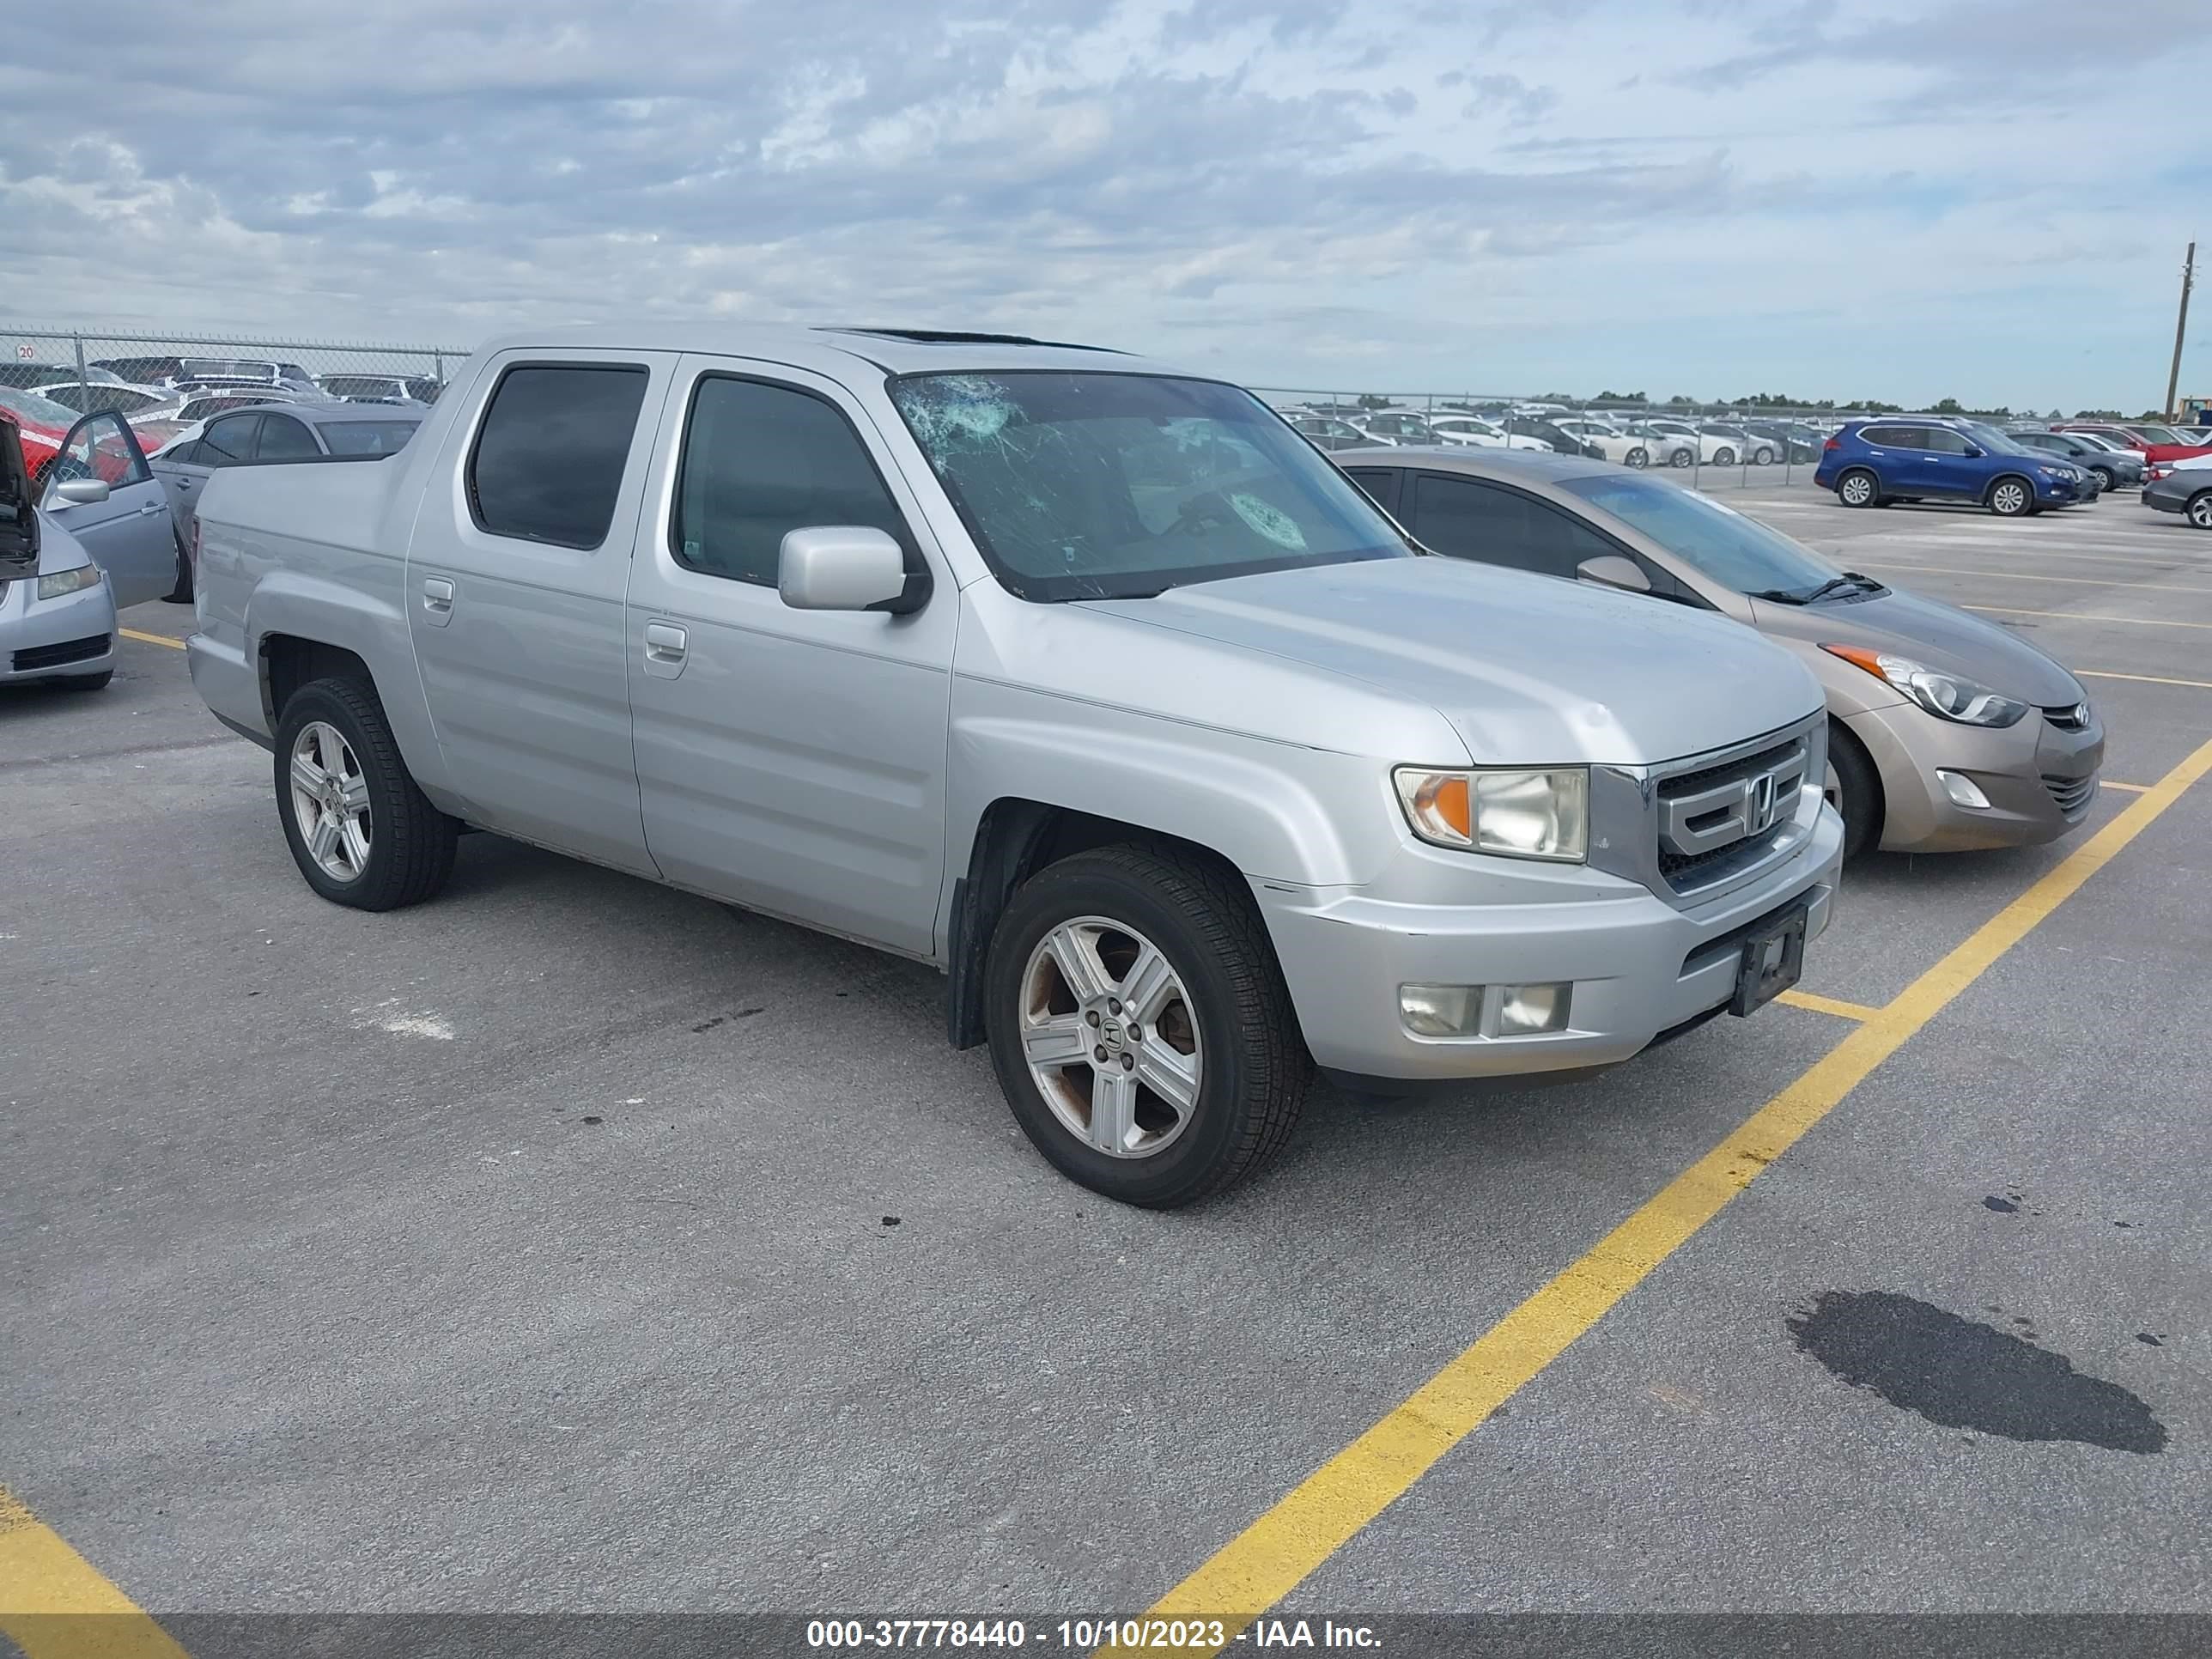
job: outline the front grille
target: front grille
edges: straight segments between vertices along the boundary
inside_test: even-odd
[[[103,635],[15,651],[13,656],[13,668],[19,672],[64,665],[71,663],[98,659],[106,653],[110,647],[110,635]]]
[[[2042,711],[2046,720],[2056,728],[2067,731],[2079,731],[2086,728],[2088,723],[2088,706],[2085,701],[2069,705],[2044,707]]]
[[[1759,864],[1792,823],[1808,768],[1808,741],[1801,735],[1717,764],[1661,778],[1658,782],[1657,866],[1662,878],[1677,895],[1703,890]]]
[[[2095,774],[2080,777],[2067,777],[2045,774],[2042,780],[2054,801],[2066,816],[2072,818],[2085,808],[2096,792],[2097,780]]]

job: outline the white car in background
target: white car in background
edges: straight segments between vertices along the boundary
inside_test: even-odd
[[[1442,415],[1432,418],[1428,423],[1438,441],[1443,444],[1550,452],[1551,446],[1535,438],[1508,433],[1496,424],[1475,416],[1464,415]]]
[[[1626,430],[1611,422],[1584,416],[1559,416],[1553,423],[1577,440],[1599,447],[1606,460],[1639,469],[1654,464],[1657,441],[1649,435]]]
[[[1725,452],[1734,459],[1740,447],[1738,442],[1711,433],[1705,432],[1686,422],[1667,418],[1652,420],[1649,424],[1656,431],[1682,439],[1697,446],[1694,459],[1703,464],[1711,465],[1721,453]]]

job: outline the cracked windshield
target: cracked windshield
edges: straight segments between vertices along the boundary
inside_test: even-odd
[[[1032,600],[1148,597],[1173,586],[1291,567],[1410,555],[1405,541],[1365,497],[1264,406],[1240,390],[1211,382],[1123,374],[1032,372],[910,376],[892,382],[890,394],[1001,583]]]

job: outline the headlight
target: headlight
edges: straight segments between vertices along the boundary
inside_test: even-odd
[[[97,564],[88,564],[82,566],[40,576],[37,598],[43,600],[58,599],[98,586],[101,579],[101,572]]]
[[[1928,667],[1909,659],[1856,647],[1824,643],[1822,649],[1881,678],[1923,708],[1942,719],[1983,727],[2005,727],[2014,724],[2027,713],[2027,704],[2001,695],[1966,678]]]
[[[1587,852],[1589,775],[1586,769],[1434,771],[1405,767],[1395,772],[1395,784],[1410,826],[1419,837],[1437,845],[1515,857],[1568,862],[1583,862]]]

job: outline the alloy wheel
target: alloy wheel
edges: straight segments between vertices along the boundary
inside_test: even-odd
[[[1197,1016],[1182,980],[1157,945],[1124,922],[1091,915],[1072,919],[1047,932],[1030,954],[1021,980],[1020,1041],[1033,1082],[1060,1125],[1085,1146],[1115,1158],[1145,1158],[1164,1150],[1182,1133],[1195,1115],[1204,1072]]]
[[[347,883],[359,878],[367,866],[371,848],[371,814],[368,781],[356,756],[344,737],[331,724],[316,720],[302,726],[293,745],[288,769],[293,812],[311,859],[331,879]]]
[[[2001,515],[2016,515],[2023,512],[2027,503],[2025,488],[2018,483],[2008,480],[2000,483],[1991,493],[1990,504],[1994,510]]]
[[[2197,495],[2188,505],[2186,514],[2189,522],[2198,528],[2212,530],[2212,490]]]

